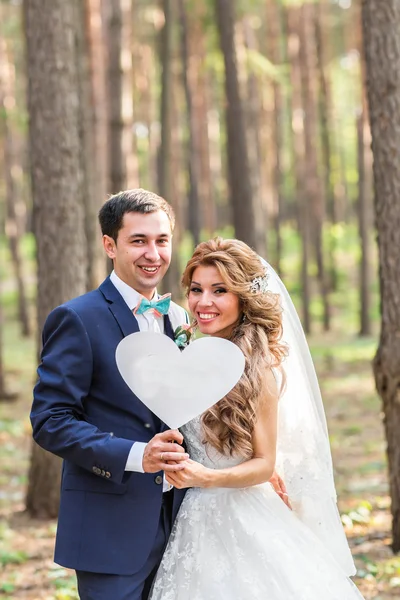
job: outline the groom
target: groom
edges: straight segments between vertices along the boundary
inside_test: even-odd
[[[48,316],[43,332],[43,349],[31,414],[34,440],[43,448],[63,458],[61,496],[55,553],[56,563],[76,570],[79,592],[81,600],[142,600],[146,598],[183,496],[184,490],[169,489],[162,472],[181,469],[187,456],[181,444],[183,439],[178,431],[167,431],[163,423],[139,401],[123,381],[116,366],[115,349],[123,337],[135,332],[149,330],[173,337],[174,328],[189,321],[186,312],[167,297],[158,303],[157,287],[170,265],[174,215],[171,206],[158,195],[142,189],[133,189],[114,195],[102,207],[99,214],[105,252],[113,262],[114,271],[97,289],[58,307]]]

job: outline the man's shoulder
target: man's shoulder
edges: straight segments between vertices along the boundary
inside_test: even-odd
[[[61,306],[66,308],[71,309],[77,312],[100,305],[104,302],[104,298],[99,290],[100,289],[96,289],[74,298],[62,304]]]
[[[78,315],[82,320],[87,316],[91,316],[99,309],[103,308],[105,304],[104,302],[104,298],[99,289],[96,289],[74,298],[54,308],[49,315],[49,317],[56,317],[60,318],[60,316],[68,314],[72,316],[73,314]]]

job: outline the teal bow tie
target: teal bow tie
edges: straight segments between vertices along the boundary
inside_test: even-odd
[[[144,313],[149,310],[153,310],[156,316],[166,315],[169,309],[171,301],[171,294],[166,294],[157,300],[148,301],[150,300],[143,298],[141,300],[133,311],[135,315],[139,315]]]

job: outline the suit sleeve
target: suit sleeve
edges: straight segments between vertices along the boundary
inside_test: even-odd
[[[95,474],[108,473],[107,478],[117,483],[121,483],[125,471],[125,467],[133,442],[101,431],[85,420],[84,401],[90,391],[93,369],[93,359],[90,341],[85,328],[78,314],[70,308],[62,306],[54,310],[48,317],[43,330],[43,349],[38,370],[38,380],[34,389],[34,397],[31,414],[34,440],[43,448]]]

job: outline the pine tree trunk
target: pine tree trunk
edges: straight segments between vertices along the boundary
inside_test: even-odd
[[[298,7],[292,6],[286,8],[288,37],[288,55],[291,67],[290,73],[291,81],[291,99],[293,138],[293,146],[295,177],[296,181],[295,188],[297,203],[297,212],[298,228],[301,239],[301,251],[302,249],[300,279],[302,295],[302,322],[304,329],[307,334],[311,332],[311,317],[310,313],[311,291],[311,284],[309,272],[311,228],[311,216],[310,206],[306,194],[305,142],[304,137],[304,113],[302,93],[302,82],[299,50],[300,42],[298,26],[300,16]]]
[[[207,73],[204,67],[206,60],[206,36],[204,30],[204,13],[207,9],[206,5],[201,3],[195,3],[187,13],[190,36],[188,40],[191,67],[188,73],[188,77],[191,82],[192,89],[196,89],[197,93],[193,95],[193,114],[194,142],[199,164],[199,198],[202,211],[202,221],[208,237],[212,236],[217,226],[215,199],[210,160],[209,118],[210,104],[209,82],[207,80]]]
[[[99,197],[98,178],[98,172],[95,130],[96,124],[93,106],[93,90],[91,72],[90,37],[90,21],[91,17],[89,4],[80,1],[76,4],[77,12],[76,16],[77,30],[77,54],[80,58],[77,63],[79,101],[80,145],[80,160],[82,165],[84,193],[85,229],[87,256],[86,290],[89,291],[97,287],[101,282],[105,274],[103,249],[101,245],[97,219],[97,214],[102,202]]]
[[[370,224],[369,205],[366,186],[365,159],[365,148],[364,129],[365,123],[364,112],[357,117],[358,165],[358,204],[357,208],[358,218],[358,226],[361,250],[359,269],[360,326],[359,332],[360,336],[367,336],[371,334],[370,303],[370,285],[371,273],[370,242],[369,240],[371,227]]]
[[[400,552],[400,335],[400,263],[399,259],[400,237],[400,80],[399,75],[400,53],[399,39],[400,19],[400,0],[363,0],[362,6],[364,49],[366,64],[367,84],[374,164],[375,217],[378,236],[381,302],[381,332],[379,345],[374,362],[375,383],[383,402],[384,421],[387,445],[392,518],[393,552]]]
[[[195,129],[193,105],[193,94],[188,74],[189,70],[188,26],[188,21],[184,4],[184,0],[179,0],[179,11],[181,34],[181,58],[182,66],[181,70],[186,102],[187,118],[187,147],[186,151],[187,157],[188,183],[188,228],[192,235],[194,245],[196,246],[200,241],[201,223],[201,217],[199,197],[199,176],[198,172],[199,162],[199,157],[196,151],[195,138],[196,133]]]
[[[6,99],[15,98],[15,83],[12,68],[10,64],[6,43],[4,39],[0,39],[0,62],[3,66],[0,75],[0,107],[3,113],[0,122],[1,133],[3,140],[3,157],[6,209],[5,232],[9,247],[14,270],[18,294],[18,314],[23,336],[29,336],[31,332],[27,296],[23,272],[23,263],[20,250],[19,230],[16,209],[18,193],[15,184],[14,169],[16,165],[15,156],[15,146],[12,134],[10,130],[7,105]]]
[[[215,0],[215,8],[220,44],[224,59],[225,71],[225,83],[226,105],[225,110],[227,139],[228,175],[231,201],[233,212],[233,222],[235,229],[235,235],[253,248],[257,247],[256,229],[250,175],[248,155],[246,142],[244,116],[239,90],[236,53],[234,42],[234,29],[235,25],[234,12],[234,0]]]
[[[123,74],[121,62],[123,23],[121,4],[121,0],[108,0],[103,4],[104,10],[104,16],[108,54],[107,87],[107,100],[109,115],[108,154],[109,174],[108,193],[115,194],[125,189],[127,176],[125,159],[123,151],[123,145],[124,125],[122,111],[123,81]]]
[[[315,73],[314,39],[312,27],[315,7],[310,4],[303,4],[301,8],[301,16],[299,28],[300,36],[300,58],[304,115],[305,156],[306,160],[306,194],[310,207],[310,212],[312,220],[312,226],[311,233],[317,267],[318,279],[320,286],[321,299],[323,306],[323,327],[326,332],[330,329],[330,316],[329,293],[325,269],[325,263],[323,245],[324,202],[318,171],[318,159],[316,151],[317,135],[317,113],[316,106]]]
[[[282,238],[281,227],[283,219],[284,207],[283,189],[284,179],[284,165],[282,159],[282,154],[284,135],[283,119],[284,111],[284,99],[280,82],[273,81],[272,87],[273,91],[274,109],[272,135],[273,169],[273,178],[275,213],[275,261],[276,269],[281,278],[283,276],[282,267]],[[285,51],[286,40],[284,39],[283,22],[283,8],[280,0],[267,0],[266,20],[267,34],[267,46],[268,54],[274,65],[281,65],[287,62],[287,51]],[[290,128],[288,143],[292,145],[292,131]],[[287,106],[288,114],[290,114],[290,106]]]
[[[159,194],[171,203],[176,213],[178,208],[177,198],[173,195],[172,168],[172,140],[174,121],[172,111],[173,85],[172,63],[173,47],[173,21],[174,17],[172,0],[162,0],[165,21],[160,38],[160,61],[162,70],[161,77],[161,140],[158,158],[158,172]],[[180,294],[180,287],[179,283],[180,271],[178,255],[179,245],[179,218],[177,220],[171,264],[163,281],[163,290],[172,293],[174,298],[178,298]]]
[[[82,52],[85,52],[86,60],[82,60],[81,71],[82,82],[81,87],[81,94],[85,91],[90,103],[90,111],[86,108],[87,115],[82,130],[82,146],[89,155],[84,158],[85,170],[89,169],[86,180],[90,187],[85,198],[85,228],[87,240],[88,254],[87,289],[93,289],[99,285],[106,275],[106,260],[104,256],[98,224],[97,214],[101,206],[107,197],[109,165],[108,160],[108,123],[106,77],[105,42],[104,30],[101,7],[101,0],[89,0],[84,5],[85,31],[82,31]]]
[[[327,209],[327,213],[330,221],[328,233],[329,263],[328,262],[329,277],[326,283],[331,290],[337,290],[336,256],[336,237],[333,230],[336,224],[336,199],[331,174],[331,147],[330,132],[332,128],[330,121],[330,93],[325,68],[324,43],[323,35],[324,27],[323,17],[330,6],[325,4],[325,0],[319,0],[319,4],[316,6],[315,15],[315,32],[317,64],[319,83],[319,112],[322,158],[322,170]]]
[[[268,256],[268,218],[266,202],[264,197],[265,195],[262,184],[262,176],[263,166],[260,133],[262,120],[262,107],[259,81],[254,73],[247,69],[246,78],[247,87],[246,112],[247,145],[248,149],[250,174],[251,178],[253,203],[255,220],[256,250],[260,256]],[[246,48],[251,51],[257,51],[257,42],[255,35],[248,18],[243,18],[243,29],[244,43]]]
[[[27,46],[28,96],[29,129],[32,191],[34,210],[34,231],[37,245],[38,285],[37,305],[38,311],[38,331],[42,329],[46,317],[53,308],[71,298],[83,293],[86,288],[87,257],[84,224],[84,176],[81,158],[81,119],[78,62],[82,57],[77,55],[79,28],[77,21],[80,5],[79,0],[47,0],[43,7],[43,0],[24,0],[25,31]],[[61,464],[59,459],[35,446],[32,455],[26,504],[28,510],[33,516],[53,517],[57,514]]]

